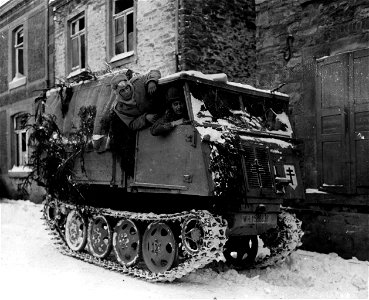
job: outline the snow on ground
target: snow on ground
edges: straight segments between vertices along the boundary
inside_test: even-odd
[[[164,298],[199,299],[231,299],[280,298],[284,299],[297,298],[368,298],[368,263],[354,259],[346,260],[333,253],[328,255],[298,250],[283,264],[262,270],[237,271],[230,269],[218,273],[209,267],[197,271],[174,283],[150,283],[101,268],[60,254],[52,245],[40,219],[42,206],[26,201],[0,200],[0,290],[3,299],[106,299],[110,297],[126,299],[160,299]]]

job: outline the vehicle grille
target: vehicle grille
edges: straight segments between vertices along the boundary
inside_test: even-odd
[[[269,158],[269,154],[267,149],[262,147],[254,147],[246,145],[243,145],[244,156],[245,162],[247,181],[249,188],[273,188],[273,182],[270,169]]]

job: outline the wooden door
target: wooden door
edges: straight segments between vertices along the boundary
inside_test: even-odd
[[[317,94],[317,147],[318,169],[318,181],[321,187],[329,191],[348,193],[367,193],[369,174],[368,152],[369,132],[369,66],[369,49],[342,54],[319,60],[318,66],[316,90]]]
[[[353,187],[353,192],[360,194],[367,194],[369,191],[369,49],[364,49],[366,50],[357,51],[349,55],[349,73],[350,71],[349,86],[350,91],[349,99],[350,123],[351,161],[355,162],[351,166],[351,183]]]

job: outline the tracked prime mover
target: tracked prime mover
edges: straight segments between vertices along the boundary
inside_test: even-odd
[[[79,192],[67,194],[51,189],[45,203],[44,217],[57,248],[63,253],[106,268],[152,281],[172,281],[214,261],[224,260],[236,268],[268,266],[282,260],[300,245],[302,234],[300,221],[281,207],[284,199],[300,199],[304,197],[300,168],[300,158],[288,119],[288,96],[280,93],[256,89],[246,85],[228,82],[224,75],[210,76],[197,72],[182,72],[160,79],[158,86],[158,100],[162,99],[169,88],[175,86],[185,101],[189,122],[178,126],[165,136],[153,136],[148,128],[136,132],[133,175],[129,176],[121,166],[120,154],[111,150],[96,151],[88,147],[64,159],[73,165],[73,180],[68,176],[69,181]],[[81,118],[81,108],[93,107],[97,113],[93,115],[95,127],[101,122],[104,106],[112,94],[109,84],[111,78],[106,77],[75,86],[69,103],[62,102],[60,91],[51,92],[46,102],[46,112],[56,115],[52,138],[70,146],[71,133],[78,128],[78,114]],[[270,250],[270,254],[257,260],[258,235]],[[84,139],[87,145],[91,136]],[[57,176],[59,171],[47,176]],[[38,157],[48,157],[41,153]]]

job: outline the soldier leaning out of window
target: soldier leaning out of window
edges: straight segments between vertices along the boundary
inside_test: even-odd
[[[161,76],[160,71],[154,70],[145,75],[139,75],[129,80],[125,74],[115,75],[111,82],[111,86],[116,95],[116,99],[112,108],[119,118],[132,130],[139,130],[151,125],[156,121],[158,116],[156,114],[150,113],[154,110],[152,96],[153,96],[157,88],[158,81]]]
[[[105,103],[101,113],[101,117],[97,121],[94,126],[93,141],[95,151],[99,152],[103,152],[111,148],[112,131],[119,132],[115,127],[112,123],[122,123],[117,126],[128,132],[138,130],[149,126],[156,121],[158,116],[154,113],[155,106],[154,102],[158,81],[161,76],[160,72],[156,70],[151,71],[145,75],[138,75],[132,78],[130,69],[126,74],[119,74],[114,76],[110,83],[112,91],[110,99]]]
[[[116,96],[114,101],[110,107],[110,118],[109,141],[105,150],[109,148],[121,157],[121,166],[126,172],[129,177],[133,174],[134,161],[135,141],[136,131],[150,126],[158,119],[158,115],[153,113],[156,108],[154,104],[154,97],[157,87],[158,81],[161,76],[159,71],[151,71],[145,75],[138,75],[129,80],[125,74],[119,74],[113,77],[111,81],[111,87]]]
[[[183,97],[178,89],[174,87],[170,87],[167,92],[166,96],[166,100],[168,108],[165,112],[163,116],[154,123],[151,128],[151,134],[155,136],[161,135],[165,135],[172,131],[176,126],[185,124],[189,124],[188,116],[185,102]]]

